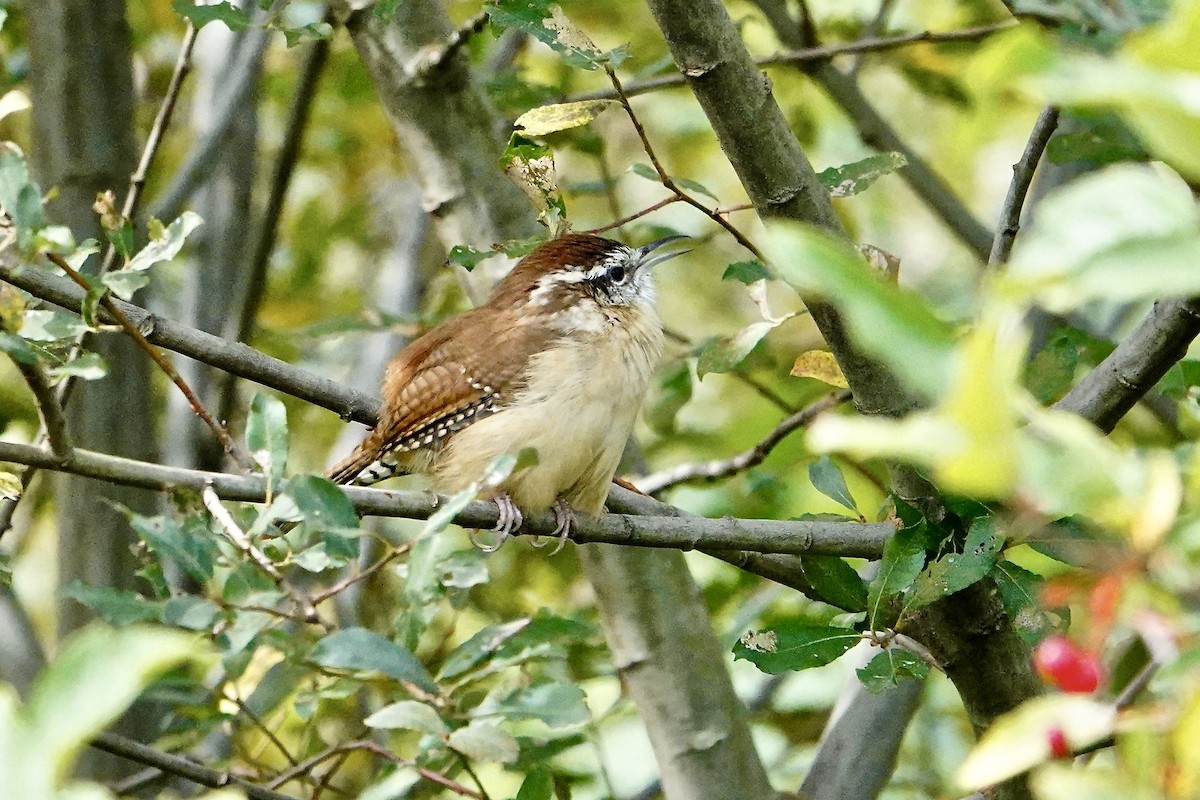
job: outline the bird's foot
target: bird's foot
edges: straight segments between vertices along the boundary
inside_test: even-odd
[[[561,551],[569,537],[575,521],[575,512],[563,497],[558,496],[553,507],[556,525],[551,535],[558,540],[550,555],[554,555]],[[543,546],[536,537],[533,543],[535,547]]]
[[[523,523],[523,514],[508,494],[499,494],[494,499],[498,512],[498,519],[496,525],[492,530],[498,534],[498,540],[492,545],[483,544],[477,537],[478,530],[473,530],[468,533],[468,537],[473,545],[486,553],[492,553],[500,549],[514,531],[521,527]]]

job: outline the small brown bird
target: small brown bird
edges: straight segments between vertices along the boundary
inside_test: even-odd
[[[572,234],[545,243],[526,256],[498,283],[485,304],[439,325],[403,349],[389,365],[382,385],[383,405],[378,425],[350,455],[327,473],[334,482],[368,485],[400,473],[429,475],[436,491],[455,494],[481,479],[495,458],[533,447],[537,462],[514,472],[498,486],[494,498],[501,513],[496,527],[501,542],[523,522],[520,509],[554,508],[557,534],[565,542],[575,511],[596,515],[602,510],[615,470],[662,349],[663,335],[649,268],[686,251],[655,253],[661,246],[686,237],[670,236],[638,248],[593,235]]]

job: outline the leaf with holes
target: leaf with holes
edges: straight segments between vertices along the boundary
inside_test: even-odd
[[[984,577],[992,571],[1004,542],[993,517],[983,517],[976,520],[969,530],[962,553],[948,553],[932,563],[921,573],[905,603],[906,611],[918,609],[966,588]]]
[[[837,167],[829,168],[818,173],[818,178],[834,198],[851,196],[866,190],[878,179],[908,165],[904,155],[895,151],[871,156],[856,162]]]
[[[269,489],[274,487],[283,477],[288,457],[289,446],[286,410],[282,402],[273,396],[257,392],[252,399],[246,425],[246,444],[251,456],[267,477]]]
[[[592,70],[607,62],[615,64],[624,56],[620,51],[603,52],[576,26],[569,20],[558,6],[545,0],[498,0],[483,7],[494,25],[504,28],[515,28],[539,40],[560,54],[567,63],[575,67]]]
[[[838,658],[861,641],[862,637],[857,631],[838,627],[788,623],[771,630],[753,631],[743,635],[733,649],[735,658],[751,661],[762,671],[772,674],[793,670],[801,670],[827,665]]]
[[[930,666],[918,656],[910,651],[893,645],[879,653],[864,667],[856,670],[859,680],[870,693],[877,694],[898,685],[900,678],[906,677],[922,680],[928,676]]]

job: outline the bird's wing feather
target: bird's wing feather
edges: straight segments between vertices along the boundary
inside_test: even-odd
[[[522,386],[529,355],[543,349],[550,334],[546,326],[521,325],[514,318],[509,325],[502,312],[485,306],[443,323],[404,349],[389,366],[383,384],[385,403],[378,426],[349,457],[326,473],[330,479],[340,483],[354,482],[371,466],[390,457],[392,474],[396,471],[396,455],[425,448],[436,448],[450,435],[481,418],[502,409]],[[491,332],[491,341],[466,340],[462,330],[474,327]],[[382,471],[370,481],[381,479],[391,473]]]

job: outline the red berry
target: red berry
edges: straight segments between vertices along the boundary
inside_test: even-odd
[[[1057,727],[1052,727],[1047,732],[1047,739],[1049,746],[1051,757],[1057,759],[1066,759],[1072,757],[1072,752],[1063,730]]]
[[[1103,672],[1101,665],[1096,657],[1080,648],[1063,635],[1053,635],[1040,642],[1034,653],[1034,666],[1041,677],[1066,692],[1087,693],[1095,691],[1100,684]]]

